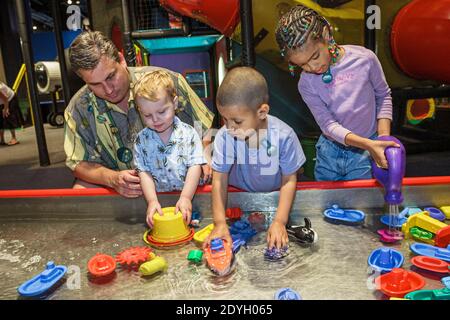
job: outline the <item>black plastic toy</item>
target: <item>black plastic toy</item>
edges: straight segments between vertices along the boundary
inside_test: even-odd
[[[304,217],[305,225],[303,226],[292,226],[288,225],[287,228],[288,235],[290,235],[294,237],[297,242],[304,244],[311,244],[317,242],[318,238],[318,234],[311,228],[312,226],[311,222],[308,218]]]

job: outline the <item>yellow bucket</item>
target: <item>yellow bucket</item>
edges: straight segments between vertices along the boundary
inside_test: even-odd
[[[162,209],[163,213],[162,217],[158,212],[153,216],[154,224],[152,229],[150,235],[153,241],[163,243],[170,243],[185,239],[190,236],[190,230],[183,219],[181,212],[175,213],[175,207],[167,207]]]

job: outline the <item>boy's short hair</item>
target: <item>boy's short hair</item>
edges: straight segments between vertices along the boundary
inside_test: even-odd
[[[237,67],[230,70],[226,75],[218,90],[216,98],[218,105],[222,107],[233,106],[239,105],[240,106],[245,106],[255,111],[263,104],[267,104],[269,100],[268,85],[263,75],[255,69],[248,67]]]
[[[176,95],[176,91],[174,82],[170,74],[162,70],[157,70],[146,74],[134,85],[133,92],[135,97],[141,97],[154,102],[159,100],[157,98],[157,93],[159,89],[164,89],[169,97],[174,98]]]

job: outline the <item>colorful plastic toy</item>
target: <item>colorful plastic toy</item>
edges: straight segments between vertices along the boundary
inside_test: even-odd
[[[409,217],[419,213],[423,212],[423,210],[417,207],[408,207],[404,208],[407,209],[407,215],[406,213],[405,217]]]
[[[199,211],[193,211],[191,217],[191,221],[190,225],[194,227],[194,228],[198,228],[202,219],[202,217]]]
[[[237,207],[233,207],[231,208],[227,208],[226,211],[226,217],[233,220],[238,220],[242,217],[242,213],[243,214],[241,209]]]
[[[400,205],[403,201],[403,197],[401,192],[402,182],[405,172],[406,155],[404,146],[398,139],[392,136],[381,136],[376,139],[382,141],[393,141],[401,146],[399,147],[387,147],[385,150],[385,154],[388,164],[388,169],[379,168],[373,160],[372,162],[372,170],[374,178],[384,187],[385,193],[385,202],[391,205]]]
[[[425,256],[416,256],[411,259],[411,263],[418,268],[434,272],[441,273],[450,273],[450,264],[442,260],[436,258]]]
[[[287,256],[288,254],[288,247],[286,247],[279,249],[275,247],[274,247],[270,249],[268,248],[266,248],[264,254],[265,258],[272,261],[279,260]]]
[[[401,227],[407,220],[408,219],[404,217],[393,215],[383,215],[380,219],[381,222],[386,225],[395,228],[401,228]]]
[[[278,300],[302,300],[301,296],[295,291],[293,289],[289,288],[282,288],[275,293],[275,299]]]
[[[212,272],[220,276],[226,275],[230,272],[234,257],[231,246],[227,241],[219,238],[214,238],[216,239],[212,239],[210,245],[205,249],[204,253],[207,266],[210,268]]]
[[[128,267],[135,267],[149,260],[151,257],[152,250],[147,247],[131,247],[121,252],[116,255],[116,261],[123,266]]]
[[[251,224],[265,224],[266,220],[266,216],[264,213],[260,212],[253,212],[251,213],[250,213],[247,219]]]
[[[35,297],[43,295],[47,291],[51,289],[65,274],[67,271],[67,267],[62,265],[55,266],[54,261],[49,261],[46,266],[45,270],[31,279],[25,282],[18,288],[18,292],[21,296],[30,297]]]
[[[411,228],[416,226],[435,234],[441,229],[442,229],[448,226],[446,224],[436,220],[423,213],[419,213],[409,217],[406,223],[402,225],[402,230],[405,235],[405,239],[410,237],[409,233]]]
[[[410,234],[412,238],[418,241],[424,242],[433,245],[434,243],[434,234],[428,231],[418,227],[414,227],[410,229]]]
[[[88,261],[88,270],[93,276],[97,277],[101,277],[106,276],[110,274],[115,271],[116,266],[116,262],[114,258],[108,255],[99,253],[95,255]]]
[[[332,222],[337,223],[358,224],[363,222],[365,218],[364,212],[357,210],[346,210],[339,208],[338,204],[332,204],[332,208],[326,209],[323,213],[326,219],[330,220]]]
[[[441,279],[442,284],[448,289],[450,289],[450,277],[445,277]],[[450,271],[450,265],[449,267],[449,273]]]
[[[154,274],[158,272],[162,272],[167,270],[168,266],[166,261],[163,257],[157,256],[154,257],[154,258],[140,265],[139,270],[140,273],[144,276],[149,276]]]
[[[376,249],[369,255],[368,260],[368,265],[372,267],[373,269],[382,273],[389,272],[394,268],[398,268],[402,266],[404,259],[403,255],[398,251],[394,249],[385,247],[380,248]]]
[[[444,213],[440,210],[434,207],[428,207],[424,208],[424,211],[428,212],[430,217],[442,222],[443,221],[447,218],[446,217]]]
[[[394,268],[391,272],[383,274],[375,279],[375,283],[379,285],[379,290],[383,292],[385,295],[399,298],[403,298],[407,293],[421,289],[425,285],[425,281],[422,276],[414,272],[398,268]]]
[[[233,223],[229,228],[230,234],[236,238],[240,237],[239,238],[243,240],[247,243],[253,236],[257,234],[256,230],[253,229],[250,224],[246,221],[241,220]]]
[[[444,248],[448,246],[450,243],[450,226],[446,226],[438,231],[437,232],[434,239],[435,243],[436,246]]]
[[[193,238],[196,243],[201,246],[206,238],[207,238],[214,228],[214,224],[210,224],[198,231],[194,234]]]
[[[233,244],[232,245],[232,250],[235,255],[239,251],[241,247],[246,245],[246,241],[242,239],[241,239],[239,235],[232,235]]]
[[[294,237],[297,242],[304,244],[309,244],[316,243],[318,240],[318,236],[317,232],[313,229],[312,230],[312,225],[310,219],[305,217],[304,219],[305,225],[303,226],[292,226],[288,225],[286,229],[287,229],[288,235],[290,235]]]
[[[175,207],[167,207],[162,209],[164,215],[156,214],[154,216],[154,225],[150,232],[147,231],[144,235],[144,241],[149,244],[156,247],[166,247],[180,245],[190,241],[194,235],[194,229],[187,226],[180,212],[175,213]]]
[[[188,254],[187,259],[192,262],[197,263],[201,263],[203,258],[203,251],[199,250],[191,250]]]
[[[419,290],[411,292],[404,296],[409,300],[450,300],[450,289],[444,288],[443,289],[429,290]]]
[[[386,243],[393,243],[399,241],[403,239],[403,233],[397,230],[381,229],[376,232],[380,235],[380,241]]]
[[[447,249],[442,248],[426,244],[416,243],[414,243],[410,245],[410,250],[416,254],[435,258],[446,261],[446,262],[450,262],[450,246],[447,247]]]
[[[444,206],[440,207],[441,211],[445,214],[446,218],[446,219],[450,219],[450,206]]]

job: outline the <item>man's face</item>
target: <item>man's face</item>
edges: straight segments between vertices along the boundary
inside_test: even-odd
[[[103,56],[95,68],[91,70],[81,69],[77,71],[80,77],[85,81],[89,88],[96,96],[113,104],[118,104],[126,99],[128,101],[129,94],[130,82],[125,60],[121,57],[121,61],[117,62],[109,57]]]
[[[157,101],[151,101],[146,99],[142,97],[136,97],[136,101],[143,121],[147,127],[159,133],[165,132],[168,128],[172,126],[176,108],[177,102],[177,97],[172,98],[168,96],[166,91],[163,89],[159,89],[157,95]]]

